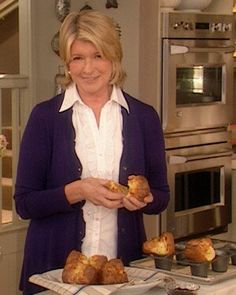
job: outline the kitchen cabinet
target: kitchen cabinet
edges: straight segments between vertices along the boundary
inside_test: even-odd
[[[22,262],[23,256],[23,248],[26,232],[25,228],[20,228],[12,232],[0,232],[0,294],[13,295],[17,295],[21,293],[18,290],[19,281]]]

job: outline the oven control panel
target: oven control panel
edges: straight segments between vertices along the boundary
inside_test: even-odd
[[[223,32],[232,31],[232,23],[226,23],[218,22],[220,23],[200,22],[188,22],[180,21],[182,22],[177,22],[172,24],[174,30],[191,30],[189,31],[198,30],[199,32],[202,30],[208,30],[208,32]]]
[[[165,38],[214,38],[233,39],[233,15],[225,15],[205,14],[183,13],[162,13],[162,37]]]

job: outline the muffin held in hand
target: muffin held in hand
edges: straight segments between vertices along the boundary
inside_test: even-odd
[[[107,182],[104,186],[108,189],[113,192],[117,192],[122,193],[126,195],[128,194],[128,187],[120,184],[112,180],[111,180]]]
[[[143,202],[145,197],[150,193],[150,188],[147,180],[144,176],[140,175],[136,175],[138,176],[132,176],[128,181],[129,192],[128,193],[126,196],[128,198],[131,196],[136,198],[140,201]]]
[[[169,256],[173,254],[174,254],[175,249],[174,238],[172,233],[168,232],[163,232],[159,237],[155,237],[151,239],[144,242],[143,245],[143,252],[147,254],[152,254],[160,256]]]
[[[212,261],[215,257],[215,252],[211,239],[207,237],[205,237],[203,238],[193,239],[186,242],[184,252],[185,257],[189,260],[196,262],[203,262]]]
[[[140,175],[136,175],[138,176],[131,176],[128,180],[128,187],[125,186],[120,184],[113,181],[108,181],[105,185],[106,188],[113,192],[119,192],[124,194],[127,198],[131,197],[131,196],[136,198],[140,201],[143,202],[145,197],[150,193],[150,188],[147,180],[144,176]]]

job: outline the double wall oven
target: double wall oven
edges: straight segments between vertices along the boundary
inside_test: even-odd
[[[227,128],[233,117],[233,54],[234,50],[233,33],[233,20],[231,15],[217,15],[200,13],[196,14],[190,13],[175,13],[171,12],[162,14],[162,87],[161,116],[165,139],[168,170],[168,178],[170,186],[171,198],[168,208],[161,216],[161,229],[173,232],[176,239],[183,239],[187,237],[209,233],[224,232],[231,221],[231,160],[232,154],[231,135]]]

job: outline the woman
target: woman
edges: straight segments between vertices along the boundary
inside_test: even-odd
[[[133,98],[122,90],[125,74],[121,66],[122,50],[116,25],[112,19],[98,12],[88,10],[68,14],[60,29],[60,54],[65,66],[65,92],[47,101],[38,104],[32,111],[22,139],[15,191],[16,210],[23,219],[31,219],[25,245],[24,262],[20,287],[26,295],[43,290],[41,288],[28,282],[28,278],[33,274],[63,267],[67,256],[72,249],[81,250],[85,255],[104,254],[110,258],[119,256],[126,265],[131,261],[142,257],[142,243],[146,239],[143,221],[143,214],[158,214],[166,208],[169,200],[169,190],[167,182],[163,134],[158,116],[153,108]],[[103,186],[111,179],[127,185],[128,177],[135,174],[144,175],[148,180],[152,192],[141,202],[134,198],[126,199],[122,193],[111,192]]]

